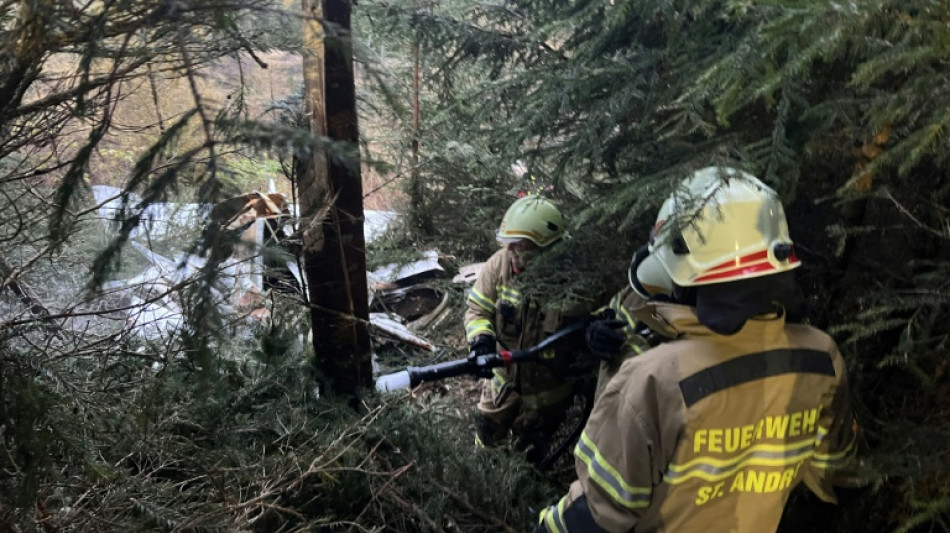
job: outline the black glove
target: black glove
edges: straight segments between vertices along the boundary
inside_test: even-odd
[[[614,319],[593,320],[586,329],[585,338],[588,348],[597,356],[605,360],[610,360],[620,353],[622,347],[625,341],[625,337],[623,333],[620,329],[625,325],[625,321]]]
[[[470,353],[476,356],[492,354],[496,353],[496,342],[494,337],[490,335],[485,334],[481,335],[477,335],[469,344]]]
[[[472,376],[476,378],[492,378],[492,368],[485,366],[486,360],[484,356],[496,354],[496,342],[494,337],[490,335],[485,334],[476,336],[469,344],[470,352],[467,358],[470,363],[475,366]]]

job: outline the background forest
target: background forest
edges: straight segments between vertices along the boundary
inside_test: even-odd
[[[250,321],[241,308],[221,312],[219,286],[225,267],[215,248],[233,244],[205,220],[151,247],[174,257],[186,252],[207,258],[190,277],[129,295],[114,284],[144,267],[134,241],[152,206],[171,201],[211,204],[251,190],[273,188],[295,198],[296,161],[324,148],[335,158],[354,158],[355,152],[309,132],[301,103],[302,7],[291,0],[228,0],[210,3],[169,0],[0,0],[0,531],[238,530],[243,531],[526,531],[564,488],[563,479],[542,475],[517,456],[471,446],[470,380],[455,380],[406,395],[362,394],[354,404],[321,386],[321,357],[307,344],[308,305],[297,293],[264,292],[257,303],[268,311],[266,320]],[[542,192],[560,204],[571,226],[568,238],[532,270],[533,289],[563,302],[598,303],[624,285],[631,253],[644,242],[661,201],[691,170],[715,164],[739,167],[758,176],[782,194],[802,268],[796,272],[808,298],[811,323],[833,334],[847,361],[863,434],[860,475],[834,507],[801,490],[792,496],[780,532],[950,532],[950,365],[948,361],[950,245],[950,4],[942,0],[496,0],[362,0],[351,9],[365,207],[397,210],[400,222],[366,249],[370,265],[406,260],[435,248],[449,271],[491,254],[498,220],[519,191]],[[447,285],[457,317],[425,334],[448,360],[462,356],[461,288]],[[144,328],[162,323],[149,304],[172,300],[186,320],[179,330],[144,336]],[[117,223],[104,232],[93,185],[116,186]],[[285,248],[267,246],[255,252],[269,258],[289,256]]]

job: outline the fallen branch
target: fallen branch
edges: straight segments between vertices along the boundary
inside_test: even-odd
[[[8,286],[30,310],[35,315],[45,317],[49,317],[50,314],[47,308],[26,283],[18,279],[18,272],[9,264],[4,255],[0,252],[0,280],[3,280],[3,286]]]
[[[374,491],[373,497],[371,499],[364,508],[354,520],[357,524],[361,518],[377,499],[378,495],[383,492],[400,476],[411,469],[415,466],[415,460],[409,463],[392,472],[392,474],[388,480],[380,487],[378,491]]]
[[[499,531],[503,531],[509,533],[517,533],[518,531],[508,525],[504,522],[496,518],[486,514],[476,508],[466,500],[448,488],[430,479],[432,484],[448,495],[467,511],[492,524],[497,527]]]

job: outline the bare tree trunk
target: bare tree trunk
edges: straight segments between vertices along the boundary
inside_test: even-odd
[[[420,104],[419,100],[420,90],[420,58],[419,41],[420,37],[416,35],[412,48],[413,59],[412,110],[412,122],[411,161],[412,169],[409,187],[411,221],[413,229],[428,234],[432,232],[431,218],[426,211],[424,195],[424,188],[418,168],[419,158],[419,148]]]
[[[304,72],[306,99],[313,133],[350,144],[352,152],[343,157],[338,153],[329,158],[323,146],[315,146],[311,159],[302,162],[299,182],[301,203],[305,270],[308,281],[314,349],[323,371],[337,392],[354,397],[358,388],[372,386],[371,348],[368,330],[368,307],[362,197],[350,31],[350,0],[303,0],[302,5],[305,13],[304,34],[305,49]]]

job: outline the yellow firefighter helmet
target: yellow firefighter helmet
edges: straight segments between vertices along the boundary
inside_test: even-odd
[[[776,274],[797,268],[801,264],[794,252],[783,207],[776,193],[761,181],[748,173],[727,167],[708,167],[695,172],[665,201],[659,212],[648,249],[650,255],[639,262],[631,276],[631,285],[641,293],[671,293],[672,284],[684,287],[707,285]]]
[[[564,223],[560,211],[548,200],[536,195],[529,195],[519,199],[510,206],[503,218],[497,234],[497,240],[501,243],[508,243],[523,239],[527,239],[541,247],[547,247],[563,236],[564,232]]]

